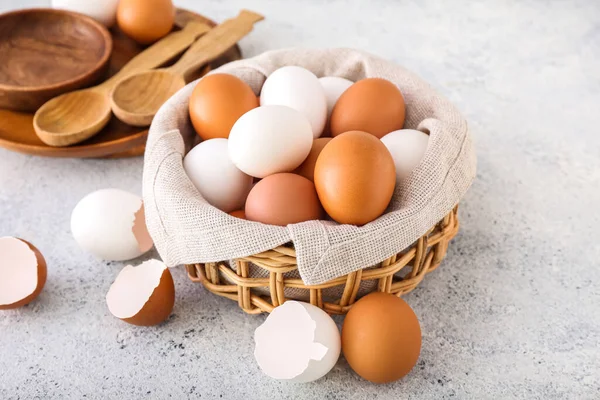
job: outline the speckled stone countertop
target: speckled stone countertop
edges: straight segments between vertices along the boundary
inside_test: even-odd
[[[169,322],[155,328],[135,328],[110,316],[103,297],[123,264],[101,262],[82,252],[69,233],[69,215],[76,202],[90,191],[112,186],[141,193],[142,159],[102,160],[51,159],[25,156],[0,149],[0,234],[24,237],[39,247],[49,261],[49,281],[38,301],[20,310],[0,313],[0,399],[116,398],[285,399],[600,399],[600,137],[600,2],[587,0],[560,1],[510,0],[501,2],[449,1],[306,1],[191,0],[175,2],[221,21],[245,7],[264,13],[267,19],[240,43],[246,57],[277,48],[293,46],[344,46],[361,48],[395,61],[415,71],[452,100],[467,118],[478,149],[478,178],[460,207],[461,231],[450,247],[446,261],[406,298],[421,320],[423,335],[422,353],[417,367],[401,382],[380,386],[361,381],[342,359],[328,376],[312,384],[296,385],[272,381],[260,372],[253,358],[253,332],[265,317],[245,315],[235,303],[215,296],[188,280],[182,268],[175,271],[177,302]],[[48,3],[34,0],[0,0],[0,11]]]

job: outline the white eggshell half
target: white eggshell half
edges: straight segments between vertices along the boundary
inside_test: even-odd
[[[327,118],[330,118],[333,109],[339,98],[345,90],[347,90],[354,82],[344,78],[338,77],[323,77],[318,79],[323,88],[326,97],[327,105]]]
[[[190,151],[184,159],[183,164],[185,171],[192,182],[206,201],[225,212],[230,212],[243,208],[247,197],[252,187],[253,178],[239,170],[230,159],[228,153],[228,139],[218,138],[201,142]]]
[[[282,105],[290,107],[300,112],[307,118],[311,125],[313,138],[318,138],[322,133],[326,123],[327,117],[327,102],[323,88],[318,79],[313,73],[306,69],[296,66],[287,66],[278,69],[268,76],[262,88],[260,96],[260,105]]]
[[[426,133],[412,129],[402,129],[390,133],[381,138],[381,140],[391,153],[396,169],[397,180],[402,180],[408,177],[421,161],[427,149],[429,137]]]
[[[110,28],[115,24],[118,4],[120,0],[51,0],[52,7],[56,9],[62,9],[87,15],[93,18],[99,22]]]
[[[16,303],[29,296],[37,289],[38,283],[38,262],[35,254],[25,242],[13,237],[0,237],[0,306]]]
[[[337,326],[330,316],[319,308],[307,303],[292,301],[288,301],[274,309],[263,324],[255,330],[255,348],[254,355],[261,370],[267,375],[275,379],[297,382],[311,382],[324,376],[334,367],[339,357],[341,349],[341,337]]]
[[[268,105],[259,107],[249,111],[239,118],[232,128],[230,133],[228,146],[229,156],[233,163],[243,172],[254,177],[262,178],[275,173],[292,171],[300,165],[307,157],[312,146],[313,138],[310,124],[306,118],[298,111],[286,106],[276,105]]]
[[[118,189],[103,189],[89,194],[80,201],[73,210],[71,217],[71,230],[74,238],[81,248],[102,259],[112,261],[122,261],[137,258],[152,248],[153,243],[147,231],[143,215],[142,199],[134,194]]]
[[[136,316],[144,307],[160,283],[163,272],[168,268],[161,260],[148,260],[137,266],[128,265],[122,269],[111,286],[106,296],[106,299],[109,310],[116,318],[125,319]]]

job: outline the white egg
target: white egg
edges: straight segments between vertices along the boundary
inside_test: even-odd
[[[327,119],[327,103],[324,91],[317,77],[311,72],[306,69],[295,66],[287,66],[276,70],[267,78],[262,88],[260,96],[260,105],[282,105],[290,107],[300,112],[307,118],[311,125],[313,138],[318,138],[323,132]]]
[[[421,161],[427,149],[429,137],[426,133],[412,129],[402,129],[386,134],[381,140],[391,153],[396,169],[397,180],[402,180],[409,176]]]
[[[337,326],[330,316],[319,308],[307,303],[292,301],[286,301],[283,305],[276,307],[261,326],[255,330],[255,348],[254,355],[261,370],[267,375],[275,379],[297,382],[311,382],[324,376],[334,367],[339,357],[341,349],[341,337]]]
[[[244,205],[249,192],[252,188],[253,178],[239,170],[230,159],[228,153],[228,140],[223,137],[204,141],[193,148],[184,158],[183,165],[187,175],[206,201],[225,212],[229,212],[242,209]]]
[[[329,119],[332,111],[337,101],[344,91],[348,89],[354,82],[344,78],[338,77],[323,77],[318,79],[323,88],[326,97],[327,105],[327,118]]]
[[[52,0],[52,7],[58,9],[63,9],[76,12],[90,16],[99,22],[110,28],[116,23],[116,16],[119,0]]]
[[[81,248],[102,259],[112,261],[122,261],[137,258],[152,248],[153,244],[145,223],[145,217],[142,199],[137,195],[118,189],[103,189],[91,193],[78,202],[71,215],[71,230],[75,240]]]
[[[307,157],[312,146],[313,138],[310,122],[298,111],[286,106],[276,105],[268,105],[259,107],[249,111],[237,120],[231,130],[229,138],[229,156],[233,163],[242,171],[251,176],[262,178],[275,173],[292,171],[300,165]]]

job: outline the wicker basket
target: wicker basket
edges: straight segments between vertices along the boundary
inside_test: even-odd
[[[366,268],[319,285],[308,286],[298,277],[295,250],[291,247],[283,246],[255,255],[226,262],[187,265],[188,276],[192,281],[201,283],[212,293],[237,301],[240,307],[247,313],[254,314],[269,312],[286,301],[286,290],[294,288],[294,293],[301,293],[306,300],[332,314],[346,314],[359,296],[359,288],[366,283],[371,283],[368,291],[378,291],[390,293],[400,296],[411,291],[422,281],[426,274],[437,268],[445,256],[450,240],[458,233],[457,207],[441,221],[433,227],[409,248],[375,266]],[[341,288],[336,299],[328,301],[323,297],[323,291],[335,287]],[[264,270],[265,277],[250,277],[249,271],[251,266]]]

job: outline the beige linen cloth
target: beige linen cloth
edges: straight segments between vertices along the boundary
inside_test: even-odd
[[[466,192],[476,175],[476,156],[466,121],[448,100],[437,93],[420,78],[400,66],[364,52],[348,49],[285,49],[268,52],[253,58],[229,63],[214,71],[232,74],[244,80],[258,95],[266,77],[278,68],[288,65],[297,65],[310,70],[318,76],[339,76],[355,81],[369,77],[380,77],[394,82],[403,93],[407,109],[405,128],[419,129],[431,135],[423,161],[405,181],[397,184],[391,203],[386,213],[378,219],[361,227],[342,225],[326,221],[311,221],[282,227],[266,225],[234,218],[208,204],[187,177],[182,165],[182,159],[196,138],[188,116],[188,100],[196,82],[191,83],[176,94],[158,112],[150,129],[144,161],[143,194],[148,229],[163,260],[168,266],[229,260],[262,252],[292,241],[295,246],[299,271],[306,285],[315,285],[378,263],[408,247],[452,210]]]

